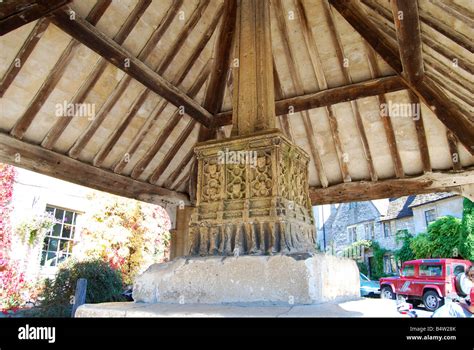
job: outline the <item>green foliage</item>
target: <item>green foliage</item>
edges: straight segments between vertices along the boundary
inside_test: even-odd
[[[463,215],[460,232],[461,238],[462,243],[460,249],[460,255],[465,259],[474,260],[474,203],[468,199],[464,197],[463,206]]]
[[[101,260],[95,260],[79,262],[69,259],[60,268],[54,280],[46,279],[44,283],[44,288],[40,296],[41,301],[41,305],[36,311],[36,316],[47,317],[69,317],[72,309],[72,302],[75,291],[77,281],[80,277],[87,279],[87,284],[86,303],[98,303],[122,300],[121,293],[123,289],[123,283],[121,275],[118,271],[110,267],[108,263]]]
[[[168,215],[162,207],[113,196],[95,196],[91,204],[92,206],[84,218],[85,225],[81,234],[82,238],[75,250],[75,255],[79,260],[96,259],[101,259],[120,271],[126,284],[132,284],[135,276],[154,263],[162,262],[165,258],[165,252],[169,245],[169,233],[170,223]]]
[[[19,224],[16,228],[16,233],[24,243],[26,243],[30,246],[34,246],[38,244],[43,242],[46,234],[57,222],[54,216],[50,213],[41,213],[43,214],[36,215],[32,217],[28,217]]]
[[[368,276],[368,269],[367,264],[363,263],[364,262],[361,262],[357,263],[358,268],[361,273],[367,276]]]
[[[371,278],[374,279],[379,279],[379,278],[387,276],[388,275],[384,273],[384,255],[390,251],[388,250],[380,247],[379,243],[374,241],[372,242],[373,256],[371,270]]]
[[[360,240],[353,243],[349,246],[344,249],[342,253],[342,256],[354,259],[356,259],[360,258],[361,254],[361,250],[364,249],[370,248],[372,244],[372,241],[368,240]]]
[[[414,236],[408,232],[405,228],[404,230],[399,230],[396,235],[396,244],[402,243],[402,247],[394,252],[394,254],[397,260],[403,262],[415,259],[415,255],[411,247]]]
[[[451,216],[446,216],[438,219],[429,225],[427,233],[422,233],[414,237],[410,245],[417,259],[426,258],[448,258],[459,257],[463,243],[461,232],[461,220]]]

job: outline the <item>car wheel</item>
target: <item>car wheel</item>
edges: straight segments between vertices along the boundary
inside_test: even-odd
[[[391,287],[388,286],[384,286],[381,290],[381,298],[384,299],[388,299],[395,300],[396,298],[396,294],[392,291]]]
[[[435,291],[427,291],[423,296],[423,303],[426,309],[430,311],[434,311],[438,309],[442,304],[442,300]]]

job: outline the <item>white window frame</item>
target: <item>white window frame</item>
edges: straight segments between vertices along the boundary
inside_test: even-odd
[[[428,227],[430,223],[436,221],[436,220],[438,217],[436,208],[430,208],[425,210],[424,211],[424,215],[425,223],[426,227]],[[432,211],[433,213],[434,211],[434,215],[435,219],[429,222],[428,223],[427,213]]]
[[[355,225],[350,225],[352,226],[348,226],[346,229],[348,233],[349,241],[349,243],[353,243],[357,241],[357,226]]]
[[[391,225],[390,221],[385,221],[382,226],[383,230],[383,234],[384,238],[389,238],[391,235]],[[388,235],[387,233],[386,226],[388,229]]]
[[[61,223],[55,224],[52,229],[47,232],[43,242],[42,241],[41,258],[40,264],[41,268],[52,268],[57,267],[60,262],[63,262],[58,260],[64,256],[63,250],[60,250],[62,240],[63,241],[67,241],[67,244],[70,249],[67,249],[65,260],[71,257],[74,243],[78,234],[78,218],[82,213],[75,210],[65,208],[51,204],[46,204],[45,209],[46,213],[48,208],[54,209],[53,214],[56,218],[56,210],[62,210],[63,212]],[[53,251],[49,249],[49,242],[53,239],[57,239],[58,241],[56,249],[56,255],[54,259],[54,265],[46,264],[48,256],[48,253],[53,253]],[[63,234],[65,226],[69,226],[71,230],[71,237],[64,237]],[[66,216],[66,212],[73,213],[72,222],[68,223],[64,222]],[[55,225],[61,225],[59,236],[54,236],[53,233]],[[48,239],[48,243],[45,251],[44,246]],[[45,252],[45,258],[42,257]]]

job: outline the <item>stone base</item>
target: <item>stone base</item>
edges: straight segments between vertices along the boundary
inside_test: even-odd
[[[395,300],[368,298],[355,300],[304,305],[262,305],[253,303],[249,304],[180,304],[119,302],[96,304],[86,304],[79,307],[76,312],[75,317],[96,318],[122,318],[126,317],[135,318],[170,318],[182,317],[204,318],[225,318],[230,317],[237,318],[267,318],[322,317],[326,318],[331,317],[378,317],[394,318],[398,317],[407,318],[409,316],[398,313]],[[423,310],[417,309],[418,317],[430,317],[431,313]]]
[[[211,257],[180,258],[168,263],[153,265],[135,280],[133,292],[133,297],[136,302],[155,303],[173,303],[182,304],[201,303],[205,304],[265,302],[291,304],[312,304],[335,300],[346,300],[360,297],[359,272],[354,260],[319,254],[310,257],[280,255],[270,256]]]

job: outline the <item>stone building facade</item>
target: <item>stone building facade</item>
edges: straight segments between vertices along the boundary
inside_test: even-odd
[[[324,224],[323,228],[318,231],[318,242],[321,250],[326,250],[331,249],[336,255],[342,254],[343,250],[356,241],[365,240],[371,240],[375,238],[379,219],[381,214],[371,201],[353,202],[340,204],[336,209],[335,205],[331,207],[331,214]],[[326,249],[324,247],[324,240],[326,243]]]
[[[337,255],[342,255],[347,248],[355,242],[363,240],[372,240],[378,242],[379,246],[388,251],[384,258],[384,272],[388,274],[396,273],[398,267],[393,252],[401,247],[401,243],[397,243],[396,236],[398,231],[405,230],[414,235],[426,231],[429,223],[442,216],[450,215],[455,217],[462,218],[463,202],[463,197],[450,193],[434,193],[428,194],[390,198],[386,214],[382,216],[372,202],[354,202],[341,204],[336,208],[333,204],[330,215],[318,232],[318,243],[321,250],[329,251]],[[369,267],[373,254],[371,249],[361,250],[361,255],[354,257],[360,262],[365,262]]]

